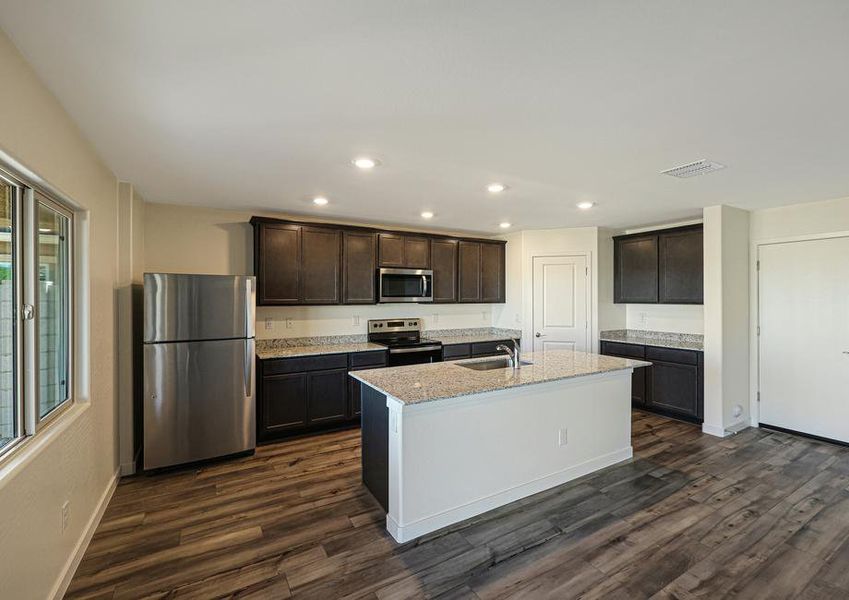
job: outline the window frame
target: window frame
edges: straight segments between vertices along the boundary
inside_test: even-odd
[[[14,343],[13,372],[15,396],[14,401],[16,437],[0,449],[0,463],[10,457],[27,442],[67,412],[76,402],[76,310],[75,302],[77,293],[75,272],[76,230],[75,210],[49,193],[38,187],[22,181],[0,168],[0,185],[7,185],[12,191],[12,248],[15,261],[13,267]],[[63,261],[67,276],[67,295],[62,307],[67,321],[67,397],[44,416],[40,416],[39,347],[39,275],[38,252],[39,233],[38,210],[39,204],[43,204],[67,219],[67,254]],[[26,304],[32,307],[31,318],[23,317]]]

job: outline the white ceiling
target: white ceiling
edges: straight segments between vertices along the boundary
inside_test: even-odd
[[[503,219],[521,228],[597,225],[620,227],[692,217],[704,206],[721,203],[753,208],[849,196],[849,4],[846,0],[702,2],[676,0],[566,1],[234,0],[0,0],[0,24],[82,128],[119,178],[134,183],[148,201],[281,211],[419,226],[421,210],[437,213],[428,226],[493,233]],[[727,164],[727,169],[690,179],[663,177],[659,171],[703,157]],[[355,170],[349,161],[360,154],[378,157],[384,165],[369,174]],[[493,198],[483,187],[493,180],[512,186],[506,194]],[[315,194],[327,195],[331,203],[320,210],[309,202]],[[588,199],[598,203],[590,212],[579,212],[574,203]]]

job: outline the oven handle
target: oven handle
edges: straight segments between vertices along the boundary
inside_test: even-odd
[[[417,352],[423,352],[430,351],[439,350],[443,347],[440,345],[433,345],[431,346],[427,346],[411,348],[398,348],[394,349],[390,348],[389,351],[390,354],[403,354]]]

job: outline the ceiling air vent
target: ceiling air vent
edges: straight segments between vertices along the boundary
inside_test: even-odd
[[[725,165],[705,159],[702,159],[697,161],[662,171],[661,174],[667,175],[680,178],[689,178],[725,168]]]

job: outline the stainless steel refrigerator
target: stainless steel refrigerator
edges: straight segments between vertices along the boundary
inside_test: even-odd
[[[255,277],[248,276],[192,275],[149,273],[144,275],[144,388],[143,417],[144,427],[143,464],[145,471],[249,451],[255,448]]]

